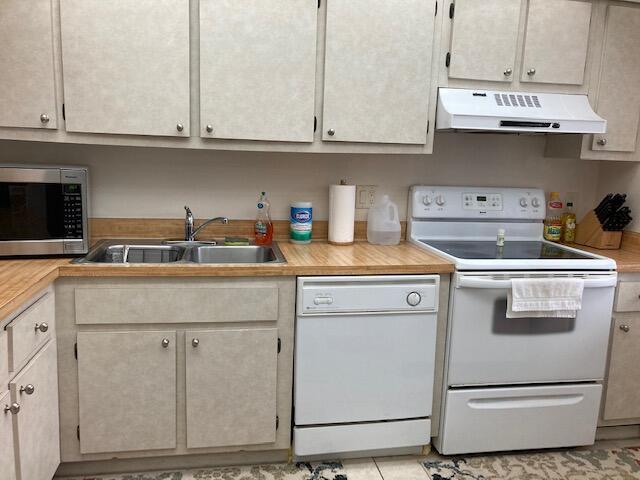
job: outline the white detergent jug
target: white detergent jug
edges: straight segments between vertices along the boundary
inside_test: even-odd
[[[388,195],[383,195],[379,202],[369,209],[367,229],[367,239],[369,243],[381,245],[397,245],[400,241],[401,229],[397,205],[390,200]]]

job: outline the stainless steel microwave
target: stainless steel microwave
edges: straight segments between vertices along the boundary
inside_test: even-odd
[[[82,167],[64,168],[0,166],[0,256],[85,254],[88,250],[87,169]]]

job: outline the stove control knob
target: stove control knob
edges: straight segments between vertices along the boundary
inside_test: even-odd
[[[440,206],[444,206],[446,202],[445,197],[442,195],[438,195],[435,200],[437,205]]]
[[[531,202],[532,206],[535,208],[539,208],[540,206],[540,200],[538,198],[534,197]]]
[[[430,195],[425,195],[423,198],[423,204],[427,206],[431,205],[432,201],[432,199]]]
[[[527,198],[523,197],[521,199],[520,197],[519,203],[521,207],[525,208],[529,205],[528,204]]]
[[[407,302],[410,306],[414,306],[414,307],[420,304],[421,300],[421,295],[417,292],[412,292],[407,295]]]

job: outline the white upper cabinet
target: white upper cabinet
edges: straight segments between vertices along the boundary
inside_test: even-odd
[[[0,5],[0,127],[23,127],[55,129],[57,127],[53,54],[53,44],[51,0],[1,0]]]
[[[521,81],[540,83],[582,85],[584,80],[592,10],[591,1],[567,0],[529,0],[529,5],[521,77]]]
[[[640,114],[640,7],[609,5],[606,13],[604,48],[598,88],[595,105],[597,113],[607,120],[607,133],[600,135],[594,135],[592,149],[596,151],[623,152],[635,152],[637,148]]]
[[[519,24],[522,2],[518,0],[456,0],[455,5],[455,12],[453,20],[450,54],[449,77],[453,78],[492,81],[511,82],[514,77]]]
[[[174,136],[188,136],[190,115],[189,50],[189,0],[60,0],[63,72],[66,121],[66,130],[72,132]]]
[[[435,0],[327,0],[323,120],[323,141],[336,141],[409,144],[425,144],[427,136],[434,26]]]
[[[316,63],[317,5],[314,0],[200,0],[200,98],[201,136],[205,138],[313,142]]]

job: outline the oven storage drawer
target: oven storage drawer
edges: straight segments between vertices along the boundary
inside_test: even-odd
[[[461,454],[466,453],[590,445],[594,443],[602,388],[599,384],[568,385],[532,387],[450,390],[447,394],[443,426],[437,443],[441,454]]]

